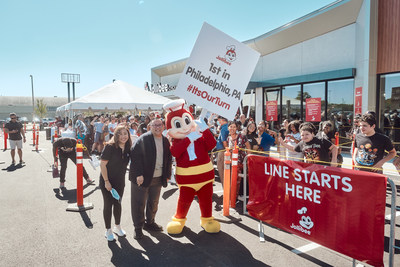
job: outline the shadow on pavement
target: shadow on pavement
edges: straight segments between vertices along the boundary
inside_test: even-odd
[[[54,188],[53,191],[55,193],[55,197],[60,200],[67,200],[69,204],[74,203],[76,203],[77,198],[77,194],[76,189],[72,189],[62,188],[63,189],[58,188]],[[95,188],[83,195],[84,198],[89,196],[99,189],[99,186],[96,186]],[[91,185],[86,185],[82,188],[86,188],[90,186]]]
[[[386,193],[386,197],[388,197],[392,195],[392,189],[389,183],[387,184]],[[395,185],[395,191],[397,196],[400,197],[400,185]]]
[[[135,249],[129,242],[125,237],[118,237],[117,241],[112,242],[108,242],[108,246],[112,252],[111,263],[115,266],[149,266],[149,261],[142,256],[147,252],[141,250]],[[118,247],[118,241],[121,244]]]
[[[390,238],[386,236],[385,235],[384,244],[384,251],[388,253],[389,253],[389,244]],[[396,247],[400,247],[400,240],[396,239],[394,244]],[[396,249],[395,247],[394,254],[400,254],[400,249]]]
[[[143,253],[147,259],[144,264],[140,262],[137,266],[147,265],[148,266],[267,266],[259,260],[255,260],[250,251],[238,241],[229,235],[223,232],[216,234],[209,234],[204,231],[197,234],[192,231],[187,227],[185,227],[182,234],[173,238],[167,234],[159,232],[148,232],[138,243],[146,250]],[[137,260],[143,260],[137,255],[138,251],[133,249],[132,255],[128,254],[125,259],[130,263],[136,263]],[[174,239],[184,236],[189,239],[192,243],[183,243]],[[155,243],[148,235],[149,234],[159,241]],[[114,253],[112,261],[113,263],[117,262]]]
[[[265,250],[266,249],[268,249],[267,246],[268,243],[273,243],[286,249],[290,251],[294,250],[295,248],[279,241],[270,237],[265,235],[264,237],[265,239],[265,243],[259,243],[261,247],[262,246],[266,246]],[[310,255],[303,253],[300,254],[298,254],[298,256],[308,260],[311,262],[320,266],[333,266]],[[233,223],[237,226],[253,234],[254,234],[254,242],[258,242],[259,231],[245,225],[240,222],[236,222],[238,223]],[[270,225],[266,225],[268,226],[281,231],[286,232],[278,228],[276,228]]]
[[[88,229],[92,229],[93,228],[93,224],[91,220],[86,211],[81,211],[79,212],[85,225]]]
[[[54,188],[53,191],[55,193],[55,197],[60,200],[67,200],[68,205],[69,204],[73,204],[77,202],[77,194],[76,189],[73,189],[69,190],[65,188],[59,189],[61,188]],[[91,220],[86,211],[79,211],[79,213],[85,225],[88,229],[92,229],[93,228],[93,224]],[[100,188],[97,185],[96,187],[87,193],[83,195],[84,198],[92,194],[97,190]],[[85,188],[91,185],[85,185],[84,188]]]
[[[179,188],[173,188],[171,189],[170,189],[166,191],[162,194],[162,198],[165,200],[166,200],[176,192]]]
[[[4,171],[11,172],[16,170],[19,169],[23,168],[26,165],[20,164],[13,164],[9,165],[7,168],[3,168],[2,171]]]

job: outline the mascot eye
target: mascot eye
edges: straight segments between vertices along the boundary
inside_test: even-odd
[[[180,121],[176,120],[175,122],[174,120],[174,124],[175,128],[181,128],[181,124]]]
[[[185,116],[185,118],[184,119],[186,124],[189,125],[191,122],[191,120],[189,116]]]

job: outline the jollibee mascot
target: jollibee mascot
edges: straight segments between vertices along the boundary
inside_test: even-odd
[[[180,193],[177,206],[176,214],[172,217],[172,221],[167,224],[167,232],[170,234],[180,234],[184,227],[187,214],[195,195],[197,195],[201,212],[201,218],[200,223],[202,228],[209,233],[216,233],[220,231],[220,224],[212,216],[212,198],[213,192],[214,170],[208,152],[215,147],[216,141],[204,120],[195,120],[190,112],[183,107],[185,102],[182,98],[170,102],[164,105],[164,109],[168,112],[166,116],[166,127],[168,131],[168,135],[172,138],[171,153],[176,159],[176,181],[179,187]]]

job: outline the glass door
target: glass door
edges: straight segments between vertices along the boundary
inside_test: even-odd
[[[395,73],[391,74],[380,75],[379,80],[380,86],[379,109],[378,113],[379,119],[380,127],[386,135],[390,137],[397,150],[400,150],[400,83],[400,73]]]
[[[264,120],[268,121],[270,125],[270,129],[279,129],[279,127],[281,119],[281,94],[280,87],[273,87],[271,88],[265,88],[264,91],[264,104],[263,102],[264,107],[263,112],[263,116]],[[269,101],[277,101],[277,121],[273,121],[267,118],[266,119],[266,114],[267,102]]]
[[[301,118],[301,113],[302,115],[301,108],[301,86],[300,84],[296,85],[282,86],[282,121],[286,119],[290,120],[289,121],[302,119]]]

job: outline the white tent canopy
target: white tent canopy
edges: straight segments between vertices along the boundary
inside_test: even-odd
[[[73,111],[84,111],[88,110],[95,111],[131,111],[136,109],[143,110],[148,109],[157,110],[161,110],[164,104],[171,99],[152,93],[119,80],[117,80],[112,83],[107,85],[73,101],[57,108],[57,114],[67,113]]]

